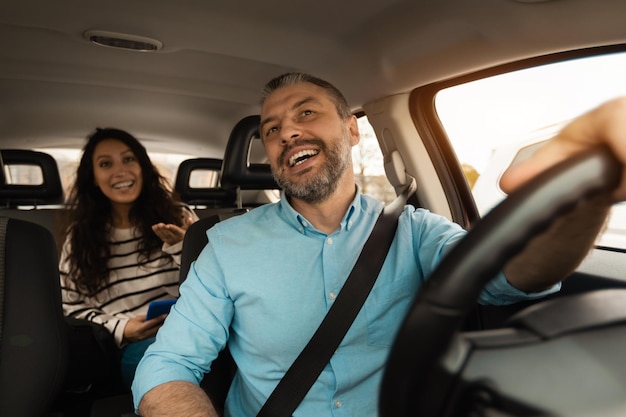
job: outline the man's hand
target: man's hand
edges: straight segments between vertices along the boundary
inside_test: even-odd
[[[506,171],[499,182],[502,190],[509,193],[531,178],[549,167],[578,153],[584,152],[602,145],[608,146],[620,162],[626,167],[626,96],[610,101],[591,111],[575,119],[563,128],[561,132],[549,141],[527,160]],[[620,185],[613,195],[614,202],[626,200],[626,168],[623,173]]]
[[[603,228],[612,203],[626,199],[626,169],[623,168],[621,183],[610,198],[600,196],[579,206],[572,212],[558,219],[545,231],[528,244],[524,251],[509,262],[504,271],[509,282],[519,289],[528,292],[536,292],[547,288],[566,277],[578,266],[593,245],[599,231]],[[500,186],[505,192],[510,193],[530,179],[550,167],[572,156],[604,145],[608,147],[622,164],[626,167],[626,97],[613,100],[575,119],[563,128],[561,132],[549,141],[527,160],[506,171],[500,181]]]

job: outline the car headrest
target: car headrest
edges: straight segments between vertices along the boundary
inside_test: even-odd
[[[259,130],[260,116],[254,115],[245,117],[237,123],[230,134],[225,153],[222,168],[221,184],[222,188],[229,190],[255,190],[280,189],[271,172],[269,163],[249,163],[250,148],[254,140],[260,140]]]
[[[183,202],[192,205],[204,205],[208,207],[235,207],[236,193],[234,190],[228,190],[224,189],[219,186],[219,178],[221,174],[222,164],[222,160],[214,158],[198,158],[182,161],[178,168],[174,188],[174,190]],[[214,180],[209,184],[202,184],[202,186],[195,186],[195,182],[192,178],[192,173],[196,172],[200,173],[204,171],[213,171],[214,175],[207,173],[199,176],[201,180],[210,179]]]
[[[3,180],[0,184],[0,205],[7,207],[14,207],[20,205],[35,205],[62,204],[64,200],[64,193],[57,163],[51,155],[39,151],[16,149],[4,149],[0,151],[4,166],[2,178]],[[20,175],[33,175],[23,180]]]

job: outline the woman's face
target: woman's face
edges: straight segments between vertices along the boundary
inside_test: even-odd
[[[143,183],[142,174],[142,169],[133,151],[124,143],[116,139],[104,139],[96,145],[93,156],[93,165],[95,184],[110,201],[114,205],[125,205],[134,203],[141,193]]]

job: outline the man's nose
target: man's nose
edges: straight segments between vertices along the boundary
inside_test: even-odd
[[[301,137],[302,133],[300,127],[297,123],[291,122],[283,123],[283,125],[281,128],[281,142],[284,144]]]

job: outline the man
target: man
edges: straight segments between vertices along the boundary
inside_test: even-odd
[[[357,123],[340,91],[326,82],[305,74],[286,74],[268,82],[263,94],[260,131],[274,175],[284,192],[281,200],[219,224],[208,231],[209,241],[181,287],[181,297],[140,364],[133,387],[135,405],[143,416],[217,416],[209,399],[197,385],[219,351],[227,342],[238,367],[227,401],[225,415],[239,417],[255,415],[318,326],[340,290],[382,208],[382,203],[361,194],[355,185],[350,148],[360,141]],[[407,206],[400,218],[396,236],[374,289],[336,352],[293,416],[372,416],[377,414],[377,392],[385,360],[396,331],[416,292],[447,250],[465,234],[459,226],[426,211]],[[609,210],[608,201],[589,205],[568,224],[556,227],[525,251],[505,272],[491,282],[481,296],[482,303],[502,304],[540,296],[558,290],[560,280],[585,256]],[[626,101],[619,101],[578,120],[523,169],[519,168],[503,177],[503,186],[510,190],[531,176],[565,156],[609,140],[609,132],[622,144],[626,138],[596,121],[626,108]],[[554,263],[552,248],[566,246],[566,255],[555,258],[564,262]],[[615,199],[625,198],[623,189]],[[624,150],[620,160],[626,161]]]

